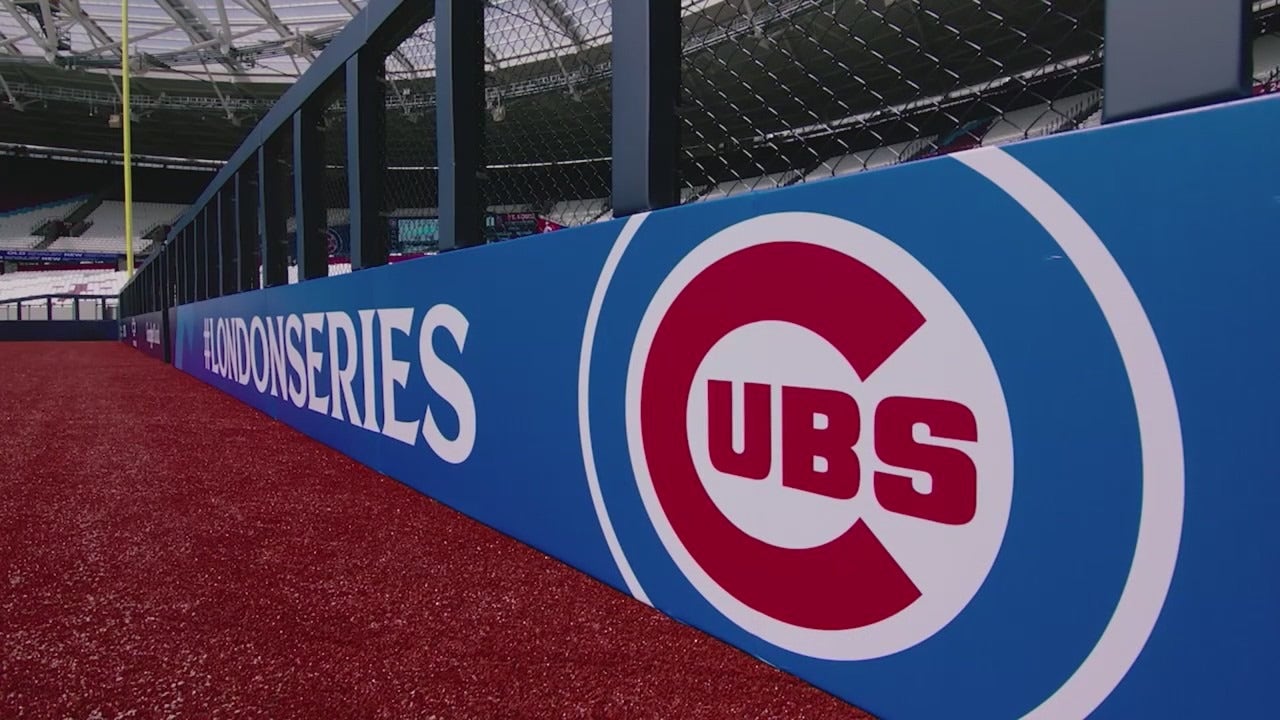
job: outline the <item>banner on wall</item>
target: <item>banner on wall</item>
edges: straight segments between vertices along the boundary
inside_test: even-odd
[[[151,357],[162,361],[166,360],[166,345],[168,341],[166,337],[164,312],[158,311],[136,315],[119,320],[119,337],[121,342],[142,352]]]
[[[964,708],[984,717],[1157,717],[1203,706],[1229,717],[1259,716],[1270,709],[1280,634],[1275,518],[1280,502],[1271,453],[1280,388],[1280,341],[1269,328],[1280,301],[1275,291],[1278,145],[1264,141],[1280,121],[1280,100],[1259,100],[920,162],[779,191],[710,202],[179,307],[175,364],[324,443],[687,622],[882,716],[938,718]]]

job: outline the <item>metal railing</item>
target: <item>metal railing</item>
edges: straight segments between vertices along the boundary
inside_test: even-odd
[[[0,321],[58,321],[111,320],[120,318],[118,311],[120,302],[119,296],[110,295],[47,294],[0,300]]]

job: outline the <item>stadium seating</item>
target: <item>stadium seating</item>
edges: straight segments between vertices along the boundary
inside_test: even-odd
[[[73,238],[60,238],[51,245],[49,249],[125,253],[124,203],[119,201],[104,201],[88,218],[90,226],[81,236]],[[158,225],[170,223],[181,214],[186,206],[179,204],[134,202],[133,207],[133,232],[135,240],[140,240],[147,231]],[[135,245],[135,250],[142,249]]]
[[[697,198],[697,201],[702,201],[733,196],[758,190],[765,190],[786,186],[796,179],[798,173],[794,171],[767,174],[741,180],[725,182],[715,186]]]
[[[982,138],[982,146],[991,146],[1050,134],[1072,128],[1073,116],[1085,112],[1092,113],[1093,105],[1101,101],[1101,93],[1085,93],[1070,96],[1048,103],[1044,103],[1005,113]]]
[[[823,178],[841,176],[896,164],[929,146],[936,140],[936,136],[929,137],[834,157],[823,162],[815,169],[806,174],[802,181],[811,181]]]
[[[560,225],[568,227],[584,225],[611,216],[606,197],[592,199],[565,201],[555,203],[546,216],[549,220]]]
[[[34,247],[41,239],[33,234],[37,226],[49,220],[62,219],[83,202],[83,198],[74,198],[36,207],[0,215],[0,248],[11,249],[28,249]]]
[[[24,297],[54,294],[108,295],[117,295],[127,279],[127,273],[108,270],[56,270],[9,273],[0,276],[0,301]]]

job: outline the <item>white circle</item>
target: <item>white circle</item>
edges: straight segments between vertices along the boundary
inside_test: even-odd
[[[749,536],[779,547],[799,549],[821,546],[841,536],[862,515],[860,507],[868,501],[868,493],[862,492],[847,501],[783,487],[779,460],[782,452],[780,402],[782,385],[819,387],[829,389],[860,384],[848,363],[829,342],[806,328],[777,320],[748,324],[729,333],[712,347],[699,366],[692,387],[704,389],[711,380],[732,382],[732,451],[746,451],[744,389],[746,383],[769,385],[770,470],[764,479],[752,480],[719,470],[712,461],[709,433],[710,412],[707,393],[691,392],[687,401],[686,426],[695,469],[712,502],[729,521]],[[868,420],[865,403],[859,402],[864,428]],[[858,455],[866,454],[865,442],[858,442]],[[805,523],[779,521],[803,516]],[[849,394],[860,400],[861,393],[850,390]]]
[[[1118,347],[1131,388],[1138,423],[1142,462],[1142,499],[1137,538],[1129,574],[1112,617],[1089,655],[1059,689],[1025,716],[1031,718],[1085,717],[1094,711],[1124,678],[1147,642],[1159,616],[1168,593],[1179,552],[1185,495],[1185,472],[1179,414],[1173,386],[1157,336],[1134,289],[1098,235],[1066,200],[1041,178],[1003,150],[986,148],[953,156],[1013,199],[1049,233],[1079,272],[1099,306]]]
[[[1169,372],[1155,332],[1136,293],[1100,238],[1074,208],[1040,177],[1000,148],[983,148],[953,155],[949,159],[966,165],[1010,197],[1052,237],[1083,278],[1098,305],[1121,354],[1137,414],[1142,458],[1142,499],[1137,540],[1128,577],[1111,619],[1088,656],[1055,692],[1027,714],[1028,718],[1085,717],[1094,711],[1120,683],[1147,642],[1166,600],[1179,551],[1185,496],[1185,472],[1179,412]],[[605,505],[590,432],[590,376],[594,343],[604,300],[620,261],[649,213],[638,213],[627,218],[604,262],[587,311],[578,367],[578,404],[579,436],[588,488],[608,548],[629,591],[638,600],[652,605],[623,550]],[[832,182],[866,182],[866,176]]]
[[[951,621],[972,599],[993,565],[1006,529],[1012,494],[1013,447],[1007,411],[995,368],[978,333],[958,303],[932,274],[900,247],[868,229],[846,220],[816,213],[790,212],[756,217],[720,231],[689,253],[670,273],[655,293],[639,327],[630,360],[626,394],[626,422],[633,469],[647,513],[666,549],[688,580],[713,606],[745,630],[780,647],[809,656],[838,660],[870,659],[896,653],[927,639]],[[740,328],[720,340],[701,362],[687,406],[690,444],[701,479],[726,517],[750,535],[782,547],[811,547],[840,535],[861,518],[921,591],[921,597],[898,614],[865,627],[831,630],[801,627],[766,615],[735,598],[700,567],[667,520],[653,484],[640,433],[640,395],[645,363],[657,328],[678,294],[703,270],[736,251],[792,237],[845,254],[872,268],[898,287],[925,317],[924,325],[864,381],[838,352],[818,336],[785,322],[757,323]],[[855,447],[862,466],[860,490],[852,500],[842,501],[813,496],[781,485],[779,433],[773,432],[773,470],[764,481],[728,477],[712,468],[707,451],[705,394],[699,392],[711,378],[769,383],[777,397],[781,384],[834,390],[853,396],[859,405],[863,428]],[[964,525],[945,525],[891,513],[875,502],[872,475],[878,469],[904,475],[912,473],[878,463],[874,451],[874,411],[879,401],[892,395],[954,401],[971,409],[979,426],[977,443],[959,443],[916,436],[923,443],[960,447],[973,461],[979,474],[976,517]],[[844,308],[850,315],[877,312],[875,307]],[[771,422],[777,430],[781,418],[775,401]],[[760,288],[760,292],[785,292],[785,282],[778,288]],[[927,474],[913,479],[927,485]]]

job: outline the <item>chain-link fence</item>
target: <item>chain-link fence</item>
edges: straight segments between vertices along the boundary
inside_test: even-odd
[[[436,47],[434,21],[427,21],[401,42],[386,58],[384,63],[386,104],[385,127],[385,163],[384,187],[389,238],[393,252],[404,253],[435,252],[438,246],[438,196],[439,188],[436,109],[434,80]]]
[[[1103,0],[682,0],[681,154],[679,168],[683,203],[782,186],[1096,125],[1102,120]],[[611,0],[487,0],[485,11],[485,113],[483,194],[490,242],[551,227],[580,225],[611,217]],[[435,26],[428,20],[384,58],[385,115],[379,132],[385,155],[383,216],[393,254],[433,253],[438,247],[438,168],[435,89]],[[333,258],[330,274],[349,272],[346,100],[339,87],[323,114],[325,231]],[[1280,0],[1252,2],[1254,94],[1280,91]]]
[[[684,202],[782,186],[987,145],[1050,134],[1099,121],[1101,105],[1102,0],[729,0],[723,2],[684,0],[681,179]]]
[[[556,225],[581,225],[607,214],[611,179],[611,91],[610,69],[611,0],[489,0],[485,13],[486,122],[485,135],[486,182],[483,194],[488,210],[486,238],[498,240],[531,232],[538,217]]]

